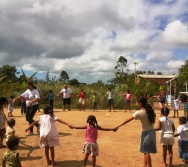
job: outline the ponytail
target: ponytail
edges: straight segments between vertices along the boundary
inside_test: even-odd
[[[149,104],[147,104],[145,109],[147,113],[148,117],[150,123],[153,124],[155,123],[156,115],[151,105]]]

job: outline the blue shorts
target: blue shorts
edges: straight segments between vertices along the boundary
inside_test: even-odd
[[[140,152],[145,153],[155,153],[157,152],[156,145],[156,134],[154,129],[150,129],[152,130],[144,131],[143,131],[141,135],[140,148]]]
[[[125,103],[126,105],[130,105],[130,100],[126,100]]]
[[[110,106],[114,106],[114,102],[113,99],[108,99],[108,102]]]

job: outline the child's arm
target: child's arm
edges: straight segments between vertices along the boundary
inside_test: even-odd
[[[16,160],[18,167],[22,167],[19,156],[19,153],[17,153],[16,158]]]
[[[175,134],[174,133],[174,137],[176,137],[180,135],[179,133]]]
[[[15,130],[11,132],[11,136],[15,136]]]
[[[172,128],[174,134],[175,131],[175,125],[173,123]]]
[[[155,131],[157,131],[161,130],[162,124],[159,120],[157,128],[155,128]]]
[[[70,125],[71,129],[86,129],[87,127],[87,125],[83,126],[75,126],[71,125],[71,127]]]
[[[98,130],[109,131],[115,131],[115,128],[104,128],[100,126],[98,126]]]
[[[34,122],[25,130],[26,132],[33,126],[39,122],[40,121],[36,121]]]
[[[56,119],[56,121],[57,121],[70,127],[70,124],[69,124],[63,120],[59,119]]]
[[[124,125],[133,120],[134,120],[134,117],[132,116],[128,118],[122,122],[122,123],[115,127],[115,131],[117,131],[119,127]]]

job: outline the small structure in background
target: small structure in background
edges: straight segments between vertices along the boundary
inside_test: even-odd
[[[145,79],[146,81],[153,80],[153,81],[161,86],[162,86],[166,87],[167,93],[167,101],[170,106],[171,106],[172,102],[172,88],[174,89],[173,92],[175,95],[177,92],[176,81],[177,75],[158,75],[152,74],[154,75],[146,74],[140,74],[137,76],[139,76]],[[139,82],[139,78],[137,78],[137,83]]]

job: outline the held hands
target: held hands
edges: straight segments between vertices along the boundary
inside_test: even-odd
[[[119,128],[119,126],[116,126],[113,130],[113,132],[116,132]]]

